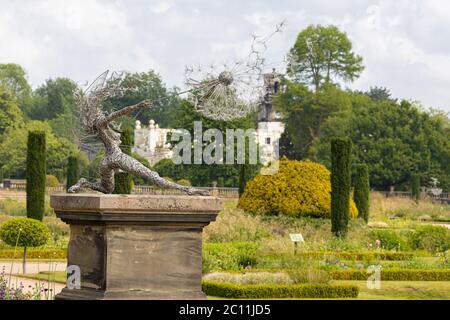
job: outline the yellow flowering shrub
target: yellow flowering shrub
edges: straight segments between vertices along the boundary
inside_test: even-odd
[[[286,159],[282,159],[277,173],[273,175],[259,175],[247,183],[245,190],[239,201],[239,207],[250,213],[270,215],[275,215],[282,214],[292,216],[308,216],[324,218],[331,218],[331,194],[330,171],[324,166],[320,164],[308,161],[291,161]],[[350,199],[350,216],[353,218],[357,217],[358,213],[354,200]]]

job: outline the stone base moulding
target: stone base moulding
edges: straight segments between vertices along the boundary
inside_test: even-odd
[[[73,281],[77,280],[76,270],[79,270],[80,288],[65,288],[55,297],[58,299],[207,299],[201,289],[202,267],[202,229],[214,220],[221,208],[221,199],[209,196],[159,195],[115,195],[93,194],[53,194],[51,198],[51,205],[57,216],[70,225],[70,238],[68,248],[68,267],[75,272],[69,275]]]

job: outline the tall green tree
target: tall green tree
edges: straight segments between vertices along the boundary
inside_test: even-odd
[[[298,160],[306,158],[310,147],[321,137],[323,125],[329,118],[336,117],[340,118],[351,113],[351,100],[347,94],[336,86],[329,84],[323,86],[318,90],[314,92],[308,89],[305,85],[296,83],[289,81],[284,81],[285,90],[274,98],[274,107],[284,115],[285,127],[285,133],[288,139],[284,138],[284,143],[287,139],[291,145],[291,149],[286,150],[287,144],[282,145],[283,149],[283,155],[288,154],[288,158]]]
[[[46,141],[45,132],[41,131],[30,131],[28,135],[27,150],[26,186],[27,198],[26,204],[27,208],[27,217],[42,221],[45,208],[45,191],[46,169]]]
[[[339,79],[351,82],[358,78],[364,69],[362,62],[362,57],[355,54],[352,50],[352,44],[347,35],[335,26],[310,25],[307,28],[300,32],[293,47],[290,51],[290,61],[288,65],[288,75],[300,82],[314,86],[317,91],[323,83],[330,83]]]
[[[57,176],[60,181],[65,180],[66,172],[67,158],[71,155],[77,155],[79,151],[76,145],[64,138],[60,138],[55,135],[47,122],[35,121],[29,121],[26,126],[15,128],[8,128],[3,136],[3,138],[0,142],[0,166],[9,176],[17,178],[24,178],[26,175],[26,166],[27,144],[28,131],[44,131],[46,135],[46,149],[47,169],[48,173]],[[87,159],[84,153],[79,153],[79,160],[82,167],[87,165]]]
[[[123,172],[115,174],[115,187],[113,193],[118,194],[130,194],[133,188],[133,178],[131,174],[126,172]],[[131,155],[131,151],[133,143],[133,129],[125,128],[121,134],[121,140],[122,142],[120,147],[123,153]]]
[[[0,86],[0,142],[2,141],[3,135],[7,129],[16,128],[23,126],[24,122],[23,115],[16,102],[11,92],[7,91]]]
[[[420,176],[416,173],[411,176],[411,188],[412,198],[417,202],[419,201],[420,197]]]
[[[31,88],[28,82],[25,70],[21,66],[17,64],[10,63],[8,64],[0,64],[0,85],[10,91],[15,98],[21,100],[29,96],[31,92]]]
[[[410,186],[410,178],[411,172],[420,172],[425,180],[435,176],[441,183],[441,187],[445,190],[450,190],[450,130],[447,125],[450,121],[446,115],[441,112],[424,110],[416,104],[406,101],[396,102],[392,100],[375,101],[368,97],[357,93],[347,93],[351,101],[351,112],[335,114],[322,123],[320,136],[309,148],[306,157],[329,166],[331,165],[329,143],[335,136],[349,136],[355,146],[353,156],[355,162],[366,163],[369,167],[372,187],[378,190],[389,190],[389,186],[395,186],[397,190],[408,190]]]
[[[70,189],[69,188],[77,183],[80,177],[80,167],[79,163],[78,158],[77,156],[69,156],[68,158],[67,171],[67,176],[66,189]]]
[[[120,97],[113,97],[107,100],[104,104],[104,108],[108,111],[114,111],[125,106],[135,104],[143,100],[148,99],[153,102],[153,107],[139,111],[130,117],[124,117],[121,124],[126,127],[134,127],[134,123],[135,119],[140,120],[143,125],[147,125],[151,119],[155,120],[161,127],[173,127],[176,120],[176,111],[179,106],[179,101],[174,90],[168,89],[163,82],[160,75],[151,70],[146,72],[134,73],[126,72],[123,78],[122,85],[124,91],[124,95]]]
[[[358,216],[368,222],[369,216],[369,201],[370,193],[369,170],[367,164],[359,164],[356,166],[356,170],[354,186],[354,198],[355,204],[358,210]]]
[[[28,101],[25,107],[25,111],[29,118],[35,120],[52,120],[63,114],[73,114],[75,111],[75,104],[74,93],[77,89],[77,85],[73,80],[66,78],[57,78],[55,79],[49,79],[42,85],[36,89],[33,93],[32,99]]]
[[[341,237],[345,237],[348,231],[349,211],[351,180],[351,140],[347,138],[336,138],[331,141],[331,157],[332,161],[331,172],[331,210],[332,232],[336,236]]]

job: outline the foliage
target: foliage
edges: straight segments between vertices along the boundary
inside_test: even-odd
[[[217,217],[215,222],[204,228],[203,235],[204,242],[230,242],[234,241],[241,242],[255,242],[266,238],[271,235],[270,231],[265,227],[264,223],[259,216],[247,214],[241,210],[226,208],[221,211]]]
[[[225,146],[223,154],[224,158],[223,163],[205,164],[207,163],[197,164],[194,163],[194,152],[191,152],[191,164],[184,164],[176,165],[166,160],[161,160],[164,164],[164,169],[159,163],[155,164],[154,168],[161,176],[166,175],[171,177],[175,180],[184,179],[191,181],[194,186],[211,186],[214,181],[218,181],[219,176],[224,178],[224,187],[237,187],[240,166],[236,165],[237,161],[237,147],[235,142],[235,148],[232,150],[234,154],[233,159],[233,164],[226,164],[227,151]],[[224,121],[213,120],[205,117],[195,109],[194,105],[184,99],[177,110],[175,127],[184,129],[189,131],[192,137],[194,137],[194,121],[201,121],[203,131],[210,129],[217,129],[222,132],[224,141],[226,141],[226,135],[227,131],[239,129],[246,130],[255,128],[252,114],[244,118],[226,122]],[[250,178],[256,175],[260,168],[260,164],[248,164],[248,160],[246,163],[247,175]],[[209,145],[212,141],[202,141],[202,150]],[[245,154],[248,155],[248,138],[246,142]],[[190,141],[191,145],[194,146],[194,142]]]
[[[7,128],[17,128],[23,126],[24,122],[23,115],[16,102],[13,95],[6,91],[0,86],[0,142],[4,140],[2,136],[5,132]]]
[[[39,131],[30,131],[28,136],[27,151],[27,182],[26,186],[27,198],[27,217],[42,221],[45,208],[45,194],[46,172],[46,141],[45,132]]]
[[[208,272],[226,270],[239,270],[256,264],[258,244],[246,242],[232,242],[228,243],[208,243],[204,246],[203,253],[203,271],[204,273]]]
[[[284,81],[285,90],[274,98],[274,107],[283,114],[285,123],[285,136],[280,143],[282,154],[287,154],[290,159],[308,159],[325,164],[329,169],[331,165],[330,142],[334,137],[349,136],[354,145],[352,157],[356,163],[368,164],[371,187],[380,190],[388,190],[390,186],[395,186],[399,190],[409,190],[411,172],[419,172],[425,181],[435,176],[441,183],[441,187],[447,191],[450,187],[450,121],[447,114],[438,110],[426,110],[414,103],[383,98],[371,98],[366,94],[341,90],[337,86],[323,85],[315,92],[311,92],[306,86],[288,81]]]
[[[5,88],[12,93],[13,96],[21,100],[27,97],[31,92],[31,88],[27,80],[25,70],[19,65],[10,63],[8,64],[0,64],[0,86]]]
[[[246,271],[239,272],[216,272],[207,274],[202,277],[203,281],[225,282],[242,285],[255,284],[292,284],[293,282],[291,278],[285,273],[279,272],[273,272],[267,271],[255,272],[252,270],[248,272]]]
[[[202,291],[211,296],[238,299],[252,299],[275,298],[357,298],[359,290],[356,286],[346,285],[309,284],[291,285],[273,285],[269,284],[263,285],[240,285],[209,281],[202,281]]]
[[[359,77],[364,69],[362,62],[362,57],[352,52],[352,44],[345,33],[341,31],[335,26],[310,25],[307,28],[300,32],[294,46],[290,51],[291,59],[288,66],[288,74],[297,80],[305,83],[314,85],[316,90],[324,83],[331,83],[333,77],[342,79],[345,81],[352,81]]]
[[[348,231],[349,209],[349,204],[351,184],[351,141],[348,139],[337,138],[331,141],[331,155],[332,159],[331,176],[331,209],[332,233],[339,237],[345,237]]]
[[[49,79],[34,91],[31,100],[25,104],[24,109],[29,118],[35,120],[50,120],[55,119],[59,116],[66,114],[75,114],[75,104],[74,93],[77,88],[76,82],[66,78],[57,78],[55,79]]]
[[[374,241],[379,240],[381,243],[381,248],[388,250],[408,250],[409,246],[406,237],[402,237],[399,233],[394,230],[389,229],[387,230],[379,229],[375,229],[371,231],[371,239]]]
[[[285,90],[274,97],[274,107],[283,114],[285,125],[285,135],[280,143],[281,151],[291,159],[301,160],[308,157],[309,151],[314,142],[322,136],[323,132],[323,125],[328,121],[333,122],[334,126],[339,128],[346,127],[346,122],[342,123],[341,119],[349,117],[351,113],[351,100],[347,94],[336,86],[329,84],[324,85],[318,90],[314,92],[308,89],[305,85],[285,80],[283,83]]]
[[[370,190],[369,173],[368,166],[364,164],[356,165],[356,172],[354,182],[354,198],[355,204],[358,210],[359,216],[361,219],[362,217],[367,223],[369,219],[369,202]]]
[[[178,184],[184,186],[190,186],[192,185],[190,181],[185,179],[181,179],[177,181]]]
[[[412,197],[416,202],[419,201],[420,197],[420,177],[418,174],[414,174],[411,178],[411,189]]]
[[[371,192],[371,200],[370,213],[371,217],[385,220],[390,217],[403,218],[401,221],[408,223],[406,219],[418,220],[421,216],[425,214],[431,217],[435,221],[450,221],[450,205],[441,204],[435,203],[429,200],[423,200],[418,203],[409,198],[393,197],[386,197],[386,196],[376,192]],[[391,224],[397,222],[397,219],[393,220],[389,219]]]
[[[118,194],[130,194],[134,186],[132,175],[131,173],[123,172],[115,174],[115,187],[113,193]],[[122,152],[128,155],[131,155],[131,149],[134,144],[133,139],[134,130],[127,128],[121,133],[121,144],[120,149],[121,147]]]
[[[27,258],[32,259],[66,259],[67,257],[67,250],[57,249],[31,249],[27,250]],[[4,250],[0,250],[0,258],[3,259],[10,259],[17,258],[17,251],[16,254],[14,249],[2,249]]]
[[[410,244],[413,249],[422,249],[426,250],[430,252],[442,252],[446,251],[450,249],[450,230],[445,227],[437,226],[425,225],[417,228],[410,236]]]
[[[250,213],[269,215],[305,216],[320,217],[330,217],[330,205],[331,201],[330,194],[331,189],[330,182],[330,172],[323,166],[319,164],[307,161],[290,161],[283,158],[279,164],[279,171],[273,175],[260,175],[249,181],[246,189],[239,201],[239,207]],[[357,217],[357,210],[352,199],[350,200],[351,216]]]
[[[67,178],[66,185],[66,189],[70,189],[69,188],[77,183],[80,177],[80,168],[78,158],[77,156],[70,156],[68,157],[67,170],[67,175],[66,173]]]
[[[15,218],[7,221],[2,224],[0,228],[0,239],[10,246],[16,246],[23,247],[36,247],[44,245],[50,237],[50,232],[47,226],[43,223],[34,219],[28,218]]]
[[[291,270],[289,273],[289,275],[295,284],[308,283],[328,283],[331,279],[329,275],[326,271],[320,270],[314,268],[308,267],[310,268],[306,268]]]
[[[125,72],[123,77],[122,86],[125,90],[123,96],[109,98],[104,104],[104,108],[109,112],[122,108],[126,106],[133,105],[143,100],[148,100],[152,101],[152,107],[138,112],[138,113],[131,116],[139,120],[145,125],[152,119],[162,127],[173,127],[176,120],[176,112],[180,106],[174,90],[168,90],[162,80],[159,74],[155,73],[152,69],[146,72],[134,73]],[[122,123],[125,125],[130,125],[134,126],[134,123]]]
[[[381,279],[383,281],[450,281],[450,270],[439,270],[397,269],[382,269],[380,273]],[[369,274],[364,270],[350,270],[335,270],[329,271],[331,277],[335,280],[368,280]]]
[[[446,115],[435,111],[425,111],[419,106],[407,101],[396,102],[389,100],[377,102],[366,96],[352,93],[348,93],[351,103],[351,112],[338,114],[325,120],[319,129],[321,133],[308,150],[308,157],[329,166],[330,160],[329,141],[337,136],[349,136],[354,144],[354,151],[352,155],[355,162],[366,163],[369,167],[371,186],[379,190],[389,190],[390,186],[396,186],[396,190],[409,190],[412,172],[419,172],[424,181],[428,180],[432,177],[436,177],[441,183],[441,187],[446,191],[450,186],[450,134],[448,127],[450,121]]]
[[[0,211],[6,215],[11,216],[26,216],[26,203],[23,201],[18,201],[14,199],[10,199],[6,198],[8,199],[0,200]]]
[[[58,178],[53,175],[46,175],[45,178],[45,186],[48,187],[58,187],[59,185],[59,183]]]
[[[46,156],[47,172],[56,176],[60,180],[64,180],[68,156],[79,154],[80,162],[85,164],[87,161],[86,157],[83,153],[79,153],[78,148],[72,143],[66,139],[55,136],[49,124],[45,122],[35,121],[29,121],[25,128],[8,129],[5,134],[3,140],[0,144],[0,164],[6,172],[9,172],[12,177],[21,178],[25,178],[26,165],[27,143],[28,131],[44,131],[46,138]]]

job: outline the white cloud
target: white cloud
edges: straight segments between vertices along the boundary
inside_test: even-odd
[[[283,33],[272,39],[266,53],[268,61],[279,69],[283,67],[282,59],[294,42],[299,31],[310,24],[335,24],[347,32],[353,43],[355,51],[363,56],[366,68],[361,78],[349,87],[364,90],[376,85],[387,86],[395,96],[420,100],[425,104],[440,107],[450,111],[450,40],[450,2],[446,0],[357,0],[341,2],[329,0],[300,1],[296,0],[250,2],[238,0],[217,1],[197,0],[115,0],[81,0],[73,1],[39,0],[15,2],[7,0],[0,0],[0,37],[2,44],[0,51],[0,63],[15,62],[24,66],[33,85],[37,86],[49,77],[66,76],[80,82],[92,79],[105,69],[124,69],[134,71],[145,71],[151,68],[162,74],[164,81],[169,85],[182,85],[184,66],[190,64],[208,64],[224,60],[232,61],[243,58],[248,52],[252,33],[262,34],[270,32],[278,22],[287,18],[287,27]]]

